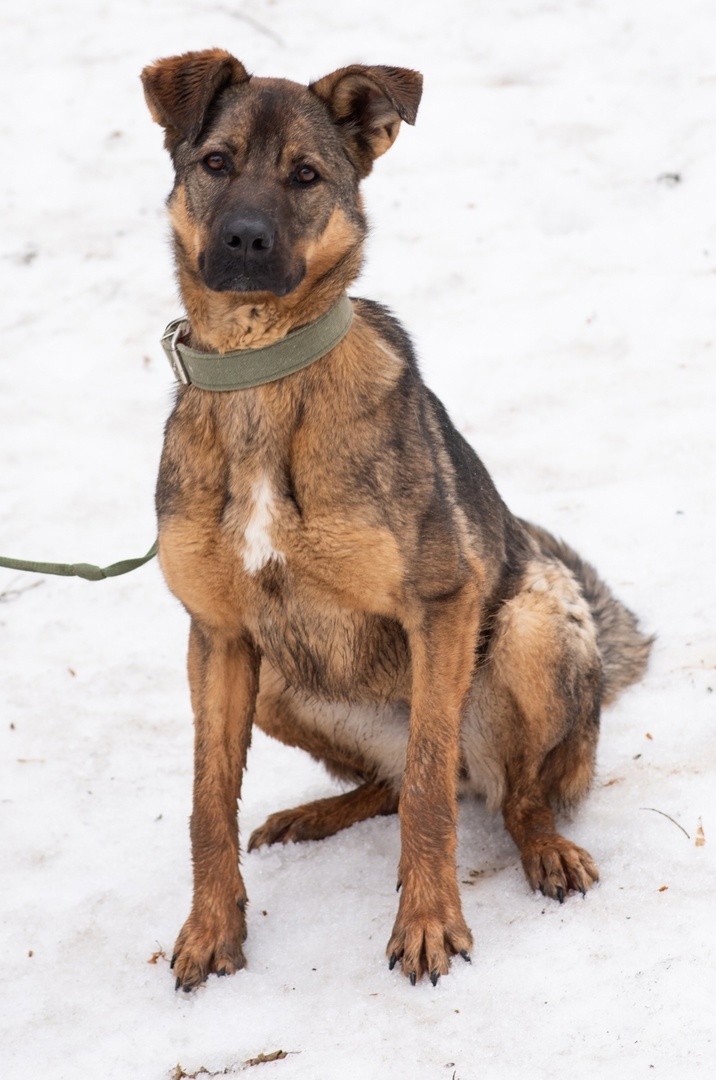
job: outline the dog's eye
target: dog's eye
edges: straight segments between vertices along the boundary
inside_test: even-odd
[[[319,179],[318,175],[315,169],[308,165],[303,165],[294,171],[294,179],[301,184],[311,184]]]
[[[227,167],[227,159],[223,154],[216,152],[212,152],[204,157],[203,163],[207,170],[213,173],[220,173],[226,171]]]

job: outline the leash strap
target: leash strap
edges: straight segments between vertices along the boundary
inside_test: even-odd
[[[122,575],[130,572],[142,566],[156,556],[158,544],[156,540],[151,548],[144,557],[122,560],[104,568],[87,563],[67,564],[18,560],[0,556],[0,567],[21,571],[70,577],[79,577],[86,580],[95,581]]]

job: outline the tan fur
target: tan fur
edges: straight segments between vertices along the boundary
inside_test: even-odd
[[[189,677],[196,728],[194,800],[191,827],[195,898],[172,959],[178,986],[190,991],[211,973],[226,974],[244,965],[245,893],[240,871],[236,808],[252,723],[323,762],[332,774],[359,787],[340,795],[274,814],[252,835],[249,846],[327,836],[373,815],[400,812],[400,903],[387,952],[411,980],[447,974],[452,954],[469,958],[472,936],[462,914],[456,872],[458,792],[480,793],[502,811],[531,885],[558,899],[598,879],[591,857],[556,832],[552,807],[578,802],[592,781],[601,697],[635,681],[649,652],[633,618],[571,549],[509,514],[484,468],[421,381],[407,335],[387,311],[357,299],[350,331],[328,355],[286,379],[229,394],[182,388],[167,427],[157,492],[160,562],[169,586],[190,613]],[[147,100],[176,164],[177,180],[170,202],[179,280],[195,346],[219,352],[270,343],[319,317],[339,299],[359,271],[366,227],[357,183],[417,112],[422,80],[414,71],[352,64],[305,88],[283,80],[250,78],[241,64],[219,49],[159,61],[142,73]]]
[[[246,303],[237,303],[236,294],[212,292],[203,288],[197,289],[193,274],[188,274],[180,265],[179,274],[180,287],[188,308],[192,310],[192,331],[195,344],[201,349],[223,353],[239,348],[260,348],[281,339],[302,319],[309,322],[316,317],[313,306],[315,299],[310,293],[322,275],[339,259],[350,253],[357,240],[356,232],[340,209],[335,209],[324,233],[307,244],[303,253],[312,272],[292,297],[281,304],[273,297],[265,301],[259,294]],[[188,207],[184,189],[179,188],[172,197],[170,205],[170,219],[177,234],[181,236],[187,257],[194,265],[206,240],[206,233],[195,221]],[[302,314],[297,319],[296,306]]]
[[[376,816],[394,814],[398,808],[398,797],[388,786],[370,783],[365,783],[348,792],[270,815],[263,825],[252,833],[248,847],[249,851],[265,844],[284,843],[323,839],[360,822]]]

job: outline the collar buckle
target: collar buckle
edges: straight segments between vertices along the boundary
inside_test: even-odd
[[[191,385],[201,390],[212,391],[230,391],[254,388],[294,374],[330,353],[349,331],[353,317],[353,303],[345,293],[328,310],[314,321],[289,332],[282,338],[262,346],[238,348],[227,352],[204,352],[185,343],[192,336],[188,316],[179,317],[168,324],[161,339],[161,343],[176,379],[183,385]]]
[[[189,385],[191,381],[187,370],[180,355],[177,347],[180,340],[188,331],[188,321],[184,318],[178,318],[168,324],[161,339],[161,343],[173,372],[180,383],[184,385]]]

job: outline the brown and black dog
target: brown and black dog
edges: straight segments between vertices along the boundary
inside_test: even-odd
[[[260,386],[223,393],[181,386],[167,428],[157,492],[160,560],[167,583],[191,615],[188,668],[195,722],[195,776],[191,829],[194,881],[193,908],[178,938],[173,962],[178,986],[190,991],[211,973],[228,974],[244,966],[246,893],[240,872],[237,805],[252,725],[322,761],[333,775],[357,786],[343,794],[272,815],[253,835],[248,846],[324,837],[374,815],[400,813],[400,903],[386,953],[413,982],[426,972],[435,983],[456,953],[468,960],[473,938],[463,917],[456,875],[457,796],[477,792],[502,813],[532,887],[561,902],[569,891],[584,892],[599,876],[590,855],[555,831],[554,809],[576,805],[592,782],[601,706],[642,675],[650,646],[631,615],[572,549],[508,512],[479,458],[452,425],[442,405],[421,381],[409,339],[391,314],[375,302],[353,298],[353,321],[346,335],[327,355],[294,374]],[[421,94],[421,75],[407,69],[353,65],[305,87],[282,79],[251,77],[237,59],[221,49],[163,59],[142,72],[146,98],[177,169],[169,204],[180,286],[194,348],[215,354],[267,345],[324,316],[358,275],[366,227],[358,183],[392,144],[402,121],[414,123]]]

